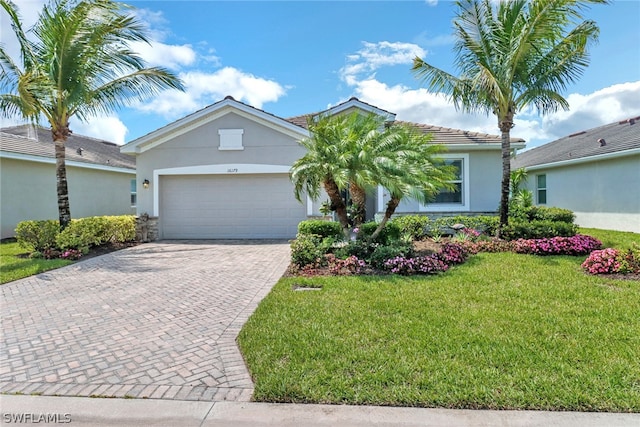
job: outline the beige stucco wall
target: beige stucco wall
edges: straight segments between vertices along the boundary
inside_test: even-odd
[[[3,158],[0,161],[0,214],[2,238],[13,236],[16,225],[22,220],[58,219],[55,164]],[[135,178],[134,170],[129,173],[112,172],[76,167],[67,165],[67,175],[71,213],[73,218],[101,215],[135,214],[135,209],[130,206],[130,180]]]
[[[273,128],[254,121],[232,112],[200,126],[142,153],[137,155],[138,214],[153,213],[154,171],[163,169],[210,165],[233,164],[254,164],[290,166],[305,153],[305,149],[299,144],[297,139]],[[219,151],[219,129],[243,129],[243,150]],[[145,178],[151,182],[149,189],[143,189],[141,184]]]
[[[536,203],[536,175],[546,174],[547,196],[546,206],[554,206],[572,210],[576,215],[576,223],[584,227],[640,232],[640,163],[640,154],[631,156],[553,168],[530,170],[526,188],[534,192],[534,199]]]

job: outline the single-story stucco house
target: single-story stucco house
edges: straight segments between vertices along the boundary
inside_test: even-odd
[[[1,208],[0,214],[2,238],[12,237],[18,222],[26,220],[58,219],[58,213],[54,145],[50,130],[29,125],[0,128],[0,186]],[[135,158],[121,153],[118,145],[109,142],[83,136],[72,134],[66,144],[66,161],[69,197],[72,218],[103,215],[135,214],[136,191],[135,178]]]
[[[382,115],[388,121],[395,121],[394,114],[354,98],[321,112],[285,119],[235,100],[231,96],[227,98],[121,146],[121,152],[136,156],[138,193],[137,213],[158,217],[158,237],[162,239],[233,238],[293,238],[300,221],[320,215],[320,206],[327,198],[299,202],[295,199],[289,174],[292,164],[306,153],[298,141],[308,137],[307,119],[318,115],[348,113],[354,110]],[[500,137],[415,123],[421,131],[433,134],[435,143],[445,144],[449,151],[443,155],[459,168],[460,174],[456,182],[460,192],[443,194],[433,203],[423,206],[416,202],[406,201],[398,209],[399,213],[467,214],[496,212],[500,196],[501,164]],[[368,212],[383,212],[387,196],[381,187],[370,199]],[[513,148],[524,148],[524,140],[513,139]],[[147,188],[143,188],[144,181],[149,183]]]
[[[528,174],[526,187],[533,192],[535,204],[559,207],[573,210],[576,216],[576,222],[580,226],[640,233],[640,116],[579,132],[518,154],[512,162],[512,169],[525,168]]]

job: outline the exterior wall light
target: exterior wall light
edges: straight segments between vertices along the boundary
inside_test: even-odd
[[[144,179],[143,184],[142,182],[143,188],[148,189],[150,184],[150,181],[148,179]]]

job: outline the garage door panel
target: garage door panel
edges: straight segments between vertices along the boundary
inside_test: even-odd
[[[298,223],[306,218],[306,207],[294,198],[292,185],[287,175],[279,174],[267,175],[220,175],[170,176],[160,177],[160,224],[162,237],[166,239],[193,239],[238,238],[242,239],[263,238],[295,238]]]

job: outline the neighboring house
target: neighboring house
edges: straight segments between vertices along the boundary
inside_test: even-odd
[[[295,236],[299,221],[320,215],[319,208],[326,197],[314,201],[307,198],[302,204],[295,199],[289,174],[292,164],[306,153],[298,141],[309,136],[306,120],[320,115],[349,113],[353,110],[382,115],[389,122],[395,121],[395,115],[354,98],[319,113],[284,119],[228,97],[223,100],[124,145],[120,151],[136,156],[138,184],[138,214],[148,214],[159,218],[159,237],[166,239],[209,238],[290,238]],[[397,213],[412,212],[446,214],[496,212],[500,197],[501,161],[500,137],[420,124],[413,124],[423,132],[433,134],[435,143],[445,144],[450,149],[442,156],[461,169],[456,183],[460,192],[442,194],[436,202],[425,206],[409,201],[403,202]],[[388,197],[382,188],[370,197],[369,212],[383,212]],[[524,140],[513,139],[513,148],[524,148]],[[146,181],[150,183],[146,190],[140,185]]]
[[[574,211],[577,224],[584,227],[640,232],[640,116],[576,133],[518,154],[512,162],[512,169],[525,168],[528,172],[527,188],[533,192],[535,204],[565,208]]]
[[[58,219],[58,211],[54,146],[50,130],[28,125],[0,128],[0,186],[1,208],[0,214],[2,238],[12,237],[17,224],[24,220]],[[66,162],[70,207],[73,218],[102,215],[134,214],[136,197],[135,174],[135,158],[121,153],[117,145],[109,142],[72,134],[66,144]]]

